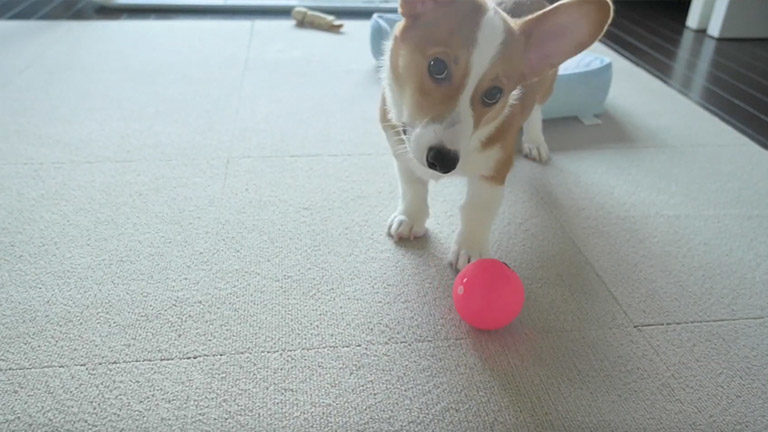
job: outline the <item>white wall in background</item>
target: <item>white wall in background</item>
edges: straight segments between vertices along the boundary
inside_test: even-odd
[[[768,1],[764,0],[717,0],[714,5],[711,18],[707,30],[708,35],[718,38],[768,38]]]
[[[715,0],[692,0],[689,9],[686,22],[686,27],[696,30],[703,30],[707,28],[709,24],[715,2]]]

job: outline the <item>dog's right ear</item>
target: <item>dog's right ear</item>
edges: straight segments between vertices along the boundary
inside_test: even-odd
[[[430,11],[439,4],[446,3],[451,0],[400,0],[399,5],[399,13],[406,19],[415,19]]]

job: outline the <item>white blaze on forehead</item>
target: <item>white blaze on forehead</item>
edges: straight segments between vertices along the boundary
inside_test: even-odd
[[[503,20],[494,6],[489,6],[488,11],[481,22],[478,30],[476,42],[470,59],[469,70],[469,76],[462,94],[459,100],[459,105],[458,109],[461,111],[468,110],[471,117],[471,99],[473,91],[482,77],[495,59],[502,43],[505,37],[504,24]]]
[[[482,20],[478,29],[476,40],[469,62],[469,75],[455,111],[448,121],[456,126],[453,132],[460,142],[466,142],[471,148],[479,144],[493,130],[486,127],[479,131],[474,131],[474,114],[472,108],[471,100],[473,93],[479,82],[488,69],[495,60],[505,37],[505,31],[504,22],[497,9],[492,5],[488,3],[488,10]]]

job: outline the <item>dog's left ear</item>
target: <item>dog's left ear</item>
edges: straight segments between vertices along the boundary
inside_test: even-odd
[[[525,42],[524,81],[530,81],[553,69],[566,60],[587,48],[601,37],[612,17],[613,7],[610,0],[564,0],[523,20],[518,29]]]

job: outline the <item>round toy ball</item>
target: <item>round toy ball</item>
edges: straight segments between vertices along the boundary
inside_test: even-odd
[[[468,264],[457,276],[453,288],[453,297],[455,308],[462,319],[473,327],[483,330],[495,330],[507,326],[518,316],[522,309],[524,301],[524,287],[518,275],[503,262],[493,259],[481,259]]]

